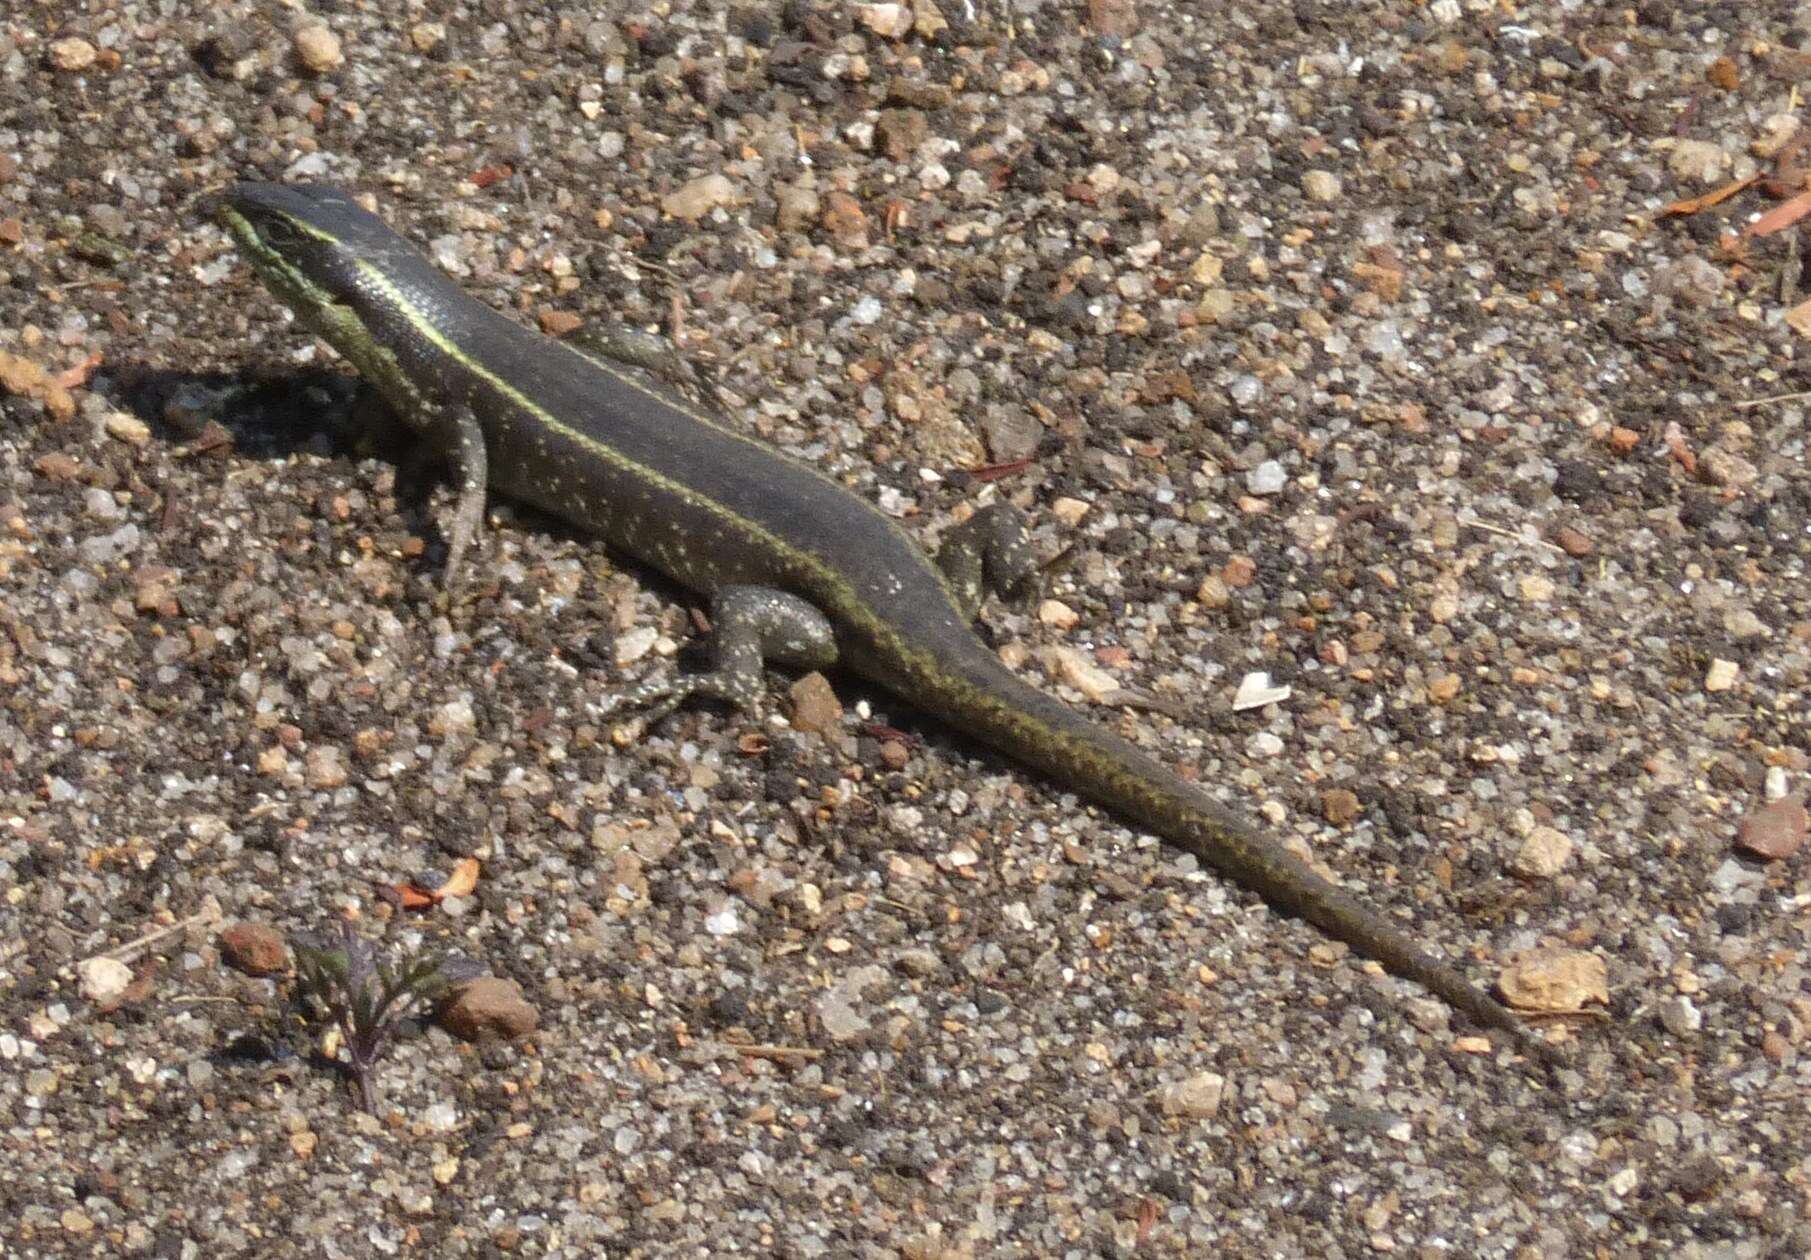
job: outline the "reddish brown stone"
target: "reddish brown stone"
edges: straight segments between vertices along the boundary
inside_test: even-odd
[[[1574,558],[1585,558],[1594,552],[1594,543],[1588,536],[1575,528],[1568,526],[1561,526],[1553,531],[1551,537],[1553,542]]]
[[[584,324],[582,318],[576,314],[568,311],[548,308],[541,311],[538,318],[543,332],[552,337],[563,337],[575,331]]]
[[[219,936],[223,957],[227,964],[250,976],[261,977],[283,971],[287,965],[287,951],[283,935],[273,927],[255,922],[239,922],[225,929]]]
[[[532,1033],[538,1025],[538,1012],[524,998],[519,987],[514,981],[486,975],[464,984],[442,1003],[437,1013],[439,1023],[455,1036],[474,1042],[488,1036],[512,1039]]]
[[[1745,816],[1739,827],[1737,846],[1746,852],[1765,859],[1776,860],[1792,856],[1804,842],[1809,820],[1802,795],[1792,795],[1773,802]]]
[[[841,720],[843,709],[829,682],[821,673],[813,672],[798,679],[790,687],[791,712],[790,717],[795,728],[804,731],[820,732],[832,728]]]

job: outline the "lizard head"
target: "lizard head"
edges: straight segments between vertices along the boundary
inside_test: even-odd
[[[394,404],[406,405],[416,399],[417,387],[399,367],[384,327],[418,329],[424,325],[415,303],[438,296],[450,283],[379,217],[358,204],[347,191],[333,186],[246,181],[231,185],[217,201],[214,213],[263,284],[307,326],[323,337]]]
[[[343,190],[330,185],[292,185],[246,180],[232,185],[219,200],[216,215],[267,287],[305,318],[331,305],[352,302],[360,290],[366,268],[398,250],[412,252],[396,233]]]

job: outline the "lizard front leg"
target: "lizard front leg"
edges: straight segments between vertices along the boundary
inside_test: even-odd
[[[459,581],[465,555],[476,538],[482,523],[488,476],[488,459],[484,433],[472,409],[464,404],[434,409],[423,429],[427,442],[446,462],[456,482],[458,497],[448,535],[448,555],[445,568],[445,585],[451,591]]]

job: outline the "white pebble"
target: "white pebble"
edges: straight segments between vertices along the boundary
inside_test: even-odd
[[[1247,488],[1254,495],[1273,495],[1279,493],[1287,483],[1287,474],[1279,461],[1267,460],[1251,470],[1247,475]]]
[[[132,980],[132,968],[111,957],[100,956],[83,960],[77,967],[82,996],[91,1002],[102,1003],[107,1002],[123,993]]]
[[[1284,742],[1277,736],[1269,732],[1259,732],[1252,737],[1248,744],[1249,751],[1255,756],[1270,758],[1281,754],[1284,750]]]

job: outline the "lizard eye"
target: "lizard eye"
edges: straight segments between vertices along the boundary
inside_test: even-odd
[[[284,218],[273,216],[267,216],[258,225],[259,234],[272,246],[279,249],[289,249],[301,242],[302,234],[294,225]]]

